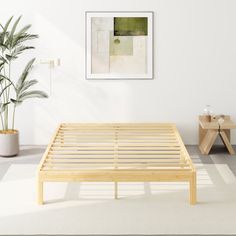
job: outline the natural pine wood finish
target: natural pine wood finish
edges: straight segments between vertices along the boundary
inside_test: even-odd
[[[113,123],[111,124],[61,124],[56,131],[43,156],[38,169],[38,203],[43,205],[43,183],[60,181],[63,182],[81,181],[96,182],[114,182],[114,197],[118,199],[118,182],[132,182],[181,181],[185,181],[189,182],[190,194],[189,198],[191,204],[196,204],[196,172],[188,153],[179,134],[174,124],[138,123]]]
[[[231,144],[230,145],[230,141],[228,139],[227,135],[225,131],[220,131],[219,133],[222,140],[222,141],[227,148],[230,154],[233,155],[235,154],[235,152]]]
[[[230,142],[230,130],[236,128],[236,124],[231,121],[230,116],[224,116],[224,122],[223,124],[219,124],[217,120],[218,120],[219,116],[214,120],[209,121],[209,120],[208,116],[199,116],[199,148],[202,154],[204,154],[208,155],[218,135],[219,135],[222,141],[227,149],[231,155],[232,155],[236,154]]]

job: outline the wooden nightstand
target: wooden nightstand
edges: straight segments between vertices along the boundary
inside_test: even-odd
[[[219,135],[222,141],[231,155],[232,155],[236,154],[230,142],[230,130],[236,128],[236,124],[230,119],[230,116],[224,116],[224,122],[220,124],[218,121],[219,116],[218,118],[217,115],[215,120],[213,120],[208,116],[199,116],[199,148],[202,154],[209,154],[210,151],[218,135]]]

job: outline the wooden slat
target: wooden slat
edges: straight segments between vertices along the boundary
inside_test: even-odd
[[[115,162],[120,163],[126,162],[133,163],[139,162],[142,163],[146,163],[146,162],[150,163],[154,162],[159,163],[168,163],[168,162],[181,164],[181,162],[183,163],[187,163],[183,161],[183,162],[178,158],[173,159],[161,158],[157,159],[157,158],[120,158]],[[101,158],[97,159],[91,158],[72,158],[74,159],[66,158],[49,158],[44,162],[54,162],[52,163],[66,162],[70,163],[71,162],[76,163],[80,163],[89,162],[93,163],[102,162],[100,163],[107,162],[114,162],[114,158]]]
[[[172,142],[177,140],[174,138],[163,138],[159,137],[161,138],[138,138],[134,139],[124,138],[119,138],[118,143],[131,142],[137,143],[135,142],[142,143],[147,143],[152,142],[161,143],[165,141],[170,141]],[[81,142],[101,142],[108,142],[108,143],[113,141],[114,140],[110,138],[110,139],[106,137],[107,138],[94,138],[96,137],[88,138],[84,137],[79,138],[75,137],[56,137],[56,140],[59,141],[70,142],[74,140],[74,141]]]
[[[67,139],[74,139],[76,138],[77,140],[81,139],[85,140],[96,139],[112,139],[114,138],[114,134],[112,135],[88,135],[80,135],[76,134],[74,135],[68,134],[64,134],[66,135],[57,135],[57,138],[62,139],[62,138]],[[147,139],[151,141],[152,139],[156,140],[163,139],[163,140],[167,139],[175,139],[174,135],[167,135],[149,136],[145,135],[145,136],[140,135],[132,136],[131,135],[127,136],[120,136],[120,135],[118,136],[119,140],[125,139],[132,140],[143,139]]]
[[[69,159],[82,158],[92,159],[92,158],[96,159],[113,158],[114,158],[114,155],[68,155],[64,154],[58,155],[52,154],[48,154],[48,158],[65,158]],[[119,155],[119,159],[126,158],[131,158],[129,159],[138,158],[146,158],[167,159],[180,159],[180,155],[174,155],[176,154],[170,155],[151,155],[147,155],[144,154],[140,155]]]
[[[132,151],[120,150],[116,152],[119,154],[130,154],[134,155],[145,154],[152,154],[154,155],[159,154],[157,155],[164,154],[180,154],[180,151],[170,150],[166,151],[164,150],[152,151],[142,150]],[[49,151],[49,154],[66,154],[70,155],[79,154],[89,154],[94,153],[95,155],[100,154],[114,154],[114,151],[105,150],[103,151],[90,150],[84,151],[78,151],[60,150],[56,150],[52,151]]]
[[[177,142],[175,143],[148,143],[140,144],[134,143],[128,144],[130,143],[124,144],[120,144],[119,142],[119,149],[123,149],[134,148],[134,149],[139,148],[146,148],[150,149],[154,148],[171,147],[180,147],[180,146]],[[52,145],[52,147],[62,147],[60,148],[67,147],[76,147],[81,148],[79,147],[84,147],[89,148],[87,147],[94,148],[98,148],[96,149],[105,148],[114,148],[114,144],[109,143],[109,144],[104,143],[97,145],[97,143],[72,143],[58,142],[54,141],[54,142]]]
[[[63,167],[67,167],[80,168],[84,167],[88,168],[95,167],[107,167],[114,168],[114,163],[85,163],[81,164],[67,163],[61,163],[53,164],[44,162],[44,167],[56,167],[54,168]],[[141,169],[148,167],[170,167],[180,168],[187,167],[189,168],[189,165],[183,164],[182,163],[180,167],[180,164],[164,163],[153,164],[155,163],[148,164],[150,163],[143,164],[135,163],[129,164],[123,163],[119,163],[118,168],[126,167],[135,168],[143,168]]]
[[[95,148],[81,147],[56,147],[52,146],[51,149],[53,151],[72,151],[91,151],[99,151],[97,150],[111,151],[115,149],[113,148],[103,148],[99,147]],[[147,148],[136,147],[138,148],[118,148],[118,151],[152,151],[180,151],[180,148],[178,147],[167,147],[151,148],[145,147]]]
[[[109,173],[111,177],[113,173],[118,173],[122,175],[124,171],[129,171],[132,175],[132,173],[136,173],[143,172],[143,176],[144,175],[150,172],[159,172],[165,174],[169,173],[170,174],[174,176],[175,176],[177,180],[179,174],[183,175],[188,174],[192,172],[192,168],[184,168],[186,169],[180,168],[175,168],[176,173],[174,172],[173,173],[173,168],[161,167],[163,168],[148,167],[144,169],[140,169],[129,167],[128,167],[121,169],[116,169],[114,172],[114,169],[105,167],[103,168],[96,168],[96,170],[90,166],[90,169],[88,168],[67,169],[62,169],[54,170],[50,167],[45,171],[41,172],[43,177],[47,177],[47,174],[51,172],[53,173],[56,177],[58,173],[70,176],[71,175],[75,174],[88,173],[92,175],[92,174],[101,173],[105,175]],[[139,180],[135,180],[141,182],[142,176],[140,176]],[[94,180],[90,181],[96,182],[95,178]]]

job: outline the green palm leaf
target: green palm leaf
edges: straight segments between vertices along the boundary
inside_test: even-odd
[[[0,75],[0,83],[4,82],[2,81],[7,81],[12,85],[14,86],[12,87],[15,87],[13,82],[7,77],[1,74]]]
[[[38,81],[36,80],[32,80],[28,81],[25,81],[21,89],[20,93],[22,93],[28,89],[32,86],[38,83]]]
[[[10,83],[2,89],[0,93],[0,98],[6,90],[11,86],[11,83]]]
[[[26,25],[28,26],[23,27],[19,32],[14,35],[13,36],[12,41],[12,45],[11,43],[12,47],[18,46],[16,45],[19,45],[18,40],[20,38],[24,35],[27,30],[30,30],[28,29],[32,26],[30,25]]]
[[[10,99],[11,102],[16,106],[18,106],[22,104],[22,101],[21,101],[14,99]]]
[[[5,62],[4,64],[4,62],[0,62],[0,74],[2,70],[3,70]]]
[[[11,48],[12,46],[13,40],[15,31],[16,31],[17,26],[22,16],[18,17],[18,18],[15,22],[10,32],[10,34],[7,41],[7,45],[8,43]]]
[[[0,103],[0,113],[6,112],[5,111],[7,107],[10,103],[11,102],[6,102],[8,103]]]
[[[6,33],[11,22],[13,18],[13,16],[10,17],[10,18],[6,23],[3,29],[3,32]]]
[[[18,36],[23,34],[28,31],[31,27],[31,24],[24,26],[21,30],[16,33],[16,36]]]
[[[8,28],[13,18],[13,16],[11,17],[10,18],[6,23],[4,27],[1,25],[2,30],[3,30],[0,37],[0,45],[4,44],[5,37],[7,33]]]
[[[26,41],[31,40],[38,38],[38,35],[34,34],[29,34],[25,33],[21,35],[14,39],[14,43],[13,45],[14,47],[21,44],[22,43]]]
[[[15,47],[11,54],[12,55],[6,54],[6,57],[8,61],[9,61],[13,59],[17,59],[18,55],[19,55],[26,50],[33,49],[35,48],[31,46],[17,46],[19,47]]]
[[[18,81],[17,80],[16,89],[20,91],[24,83],[24,82],[26,79],[33,66],[33,64],[35,60],[35,58],[32,59],[28,62],[21,75]]]
[[[27,82],[28,75],[32,68],[35,60],[35,57],[28,62],[21,75],[15,87],[16,95],[16,99],[11,100],[14,104],[18,105],[20,104],[25,100],[31,98],[46,98],[49,96],[44,92],[39,90],[35,90],[27,91],[29,88],[38,83],[38,81],[36,80],[28,80]]]
[[[0,55],[0,61],[4,63],[8,63],[6,59],[4,57]]]
[[[23,101],[30,98],[48,98],[48,96],[45,92],[38,90],[33,90],[31,91],[22,93],[19,97],[19,101]]]

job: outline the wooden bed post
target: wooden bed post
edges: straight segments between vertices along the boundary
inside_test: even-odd
[[[42,182],[39,178],[38,180],[38,190],[37,188],[38,192],[38,204],[41,205],[43,204],[43,180]]]
[[[192,205],[196,204],[196,197],[197,199],[196,194],[197,196],[196,189],[196,171],[194,170],[193,169],[192,176],[189,182],[190,188],[190,204]]]
[[[56,138],[56,136],[60,130],[61,126],[61,123],[56,130],[55,133],[52,138],[40,162],[38,169],[37,186],[37,192],[38,204],[43,204],[43,181],[41,179],[42,170],[44,165],[45,160],[46,160],[52,145]],[[50,170],[52,166],[50,163]],[[64,137],[63,139],[63,144],[64,142]]]

